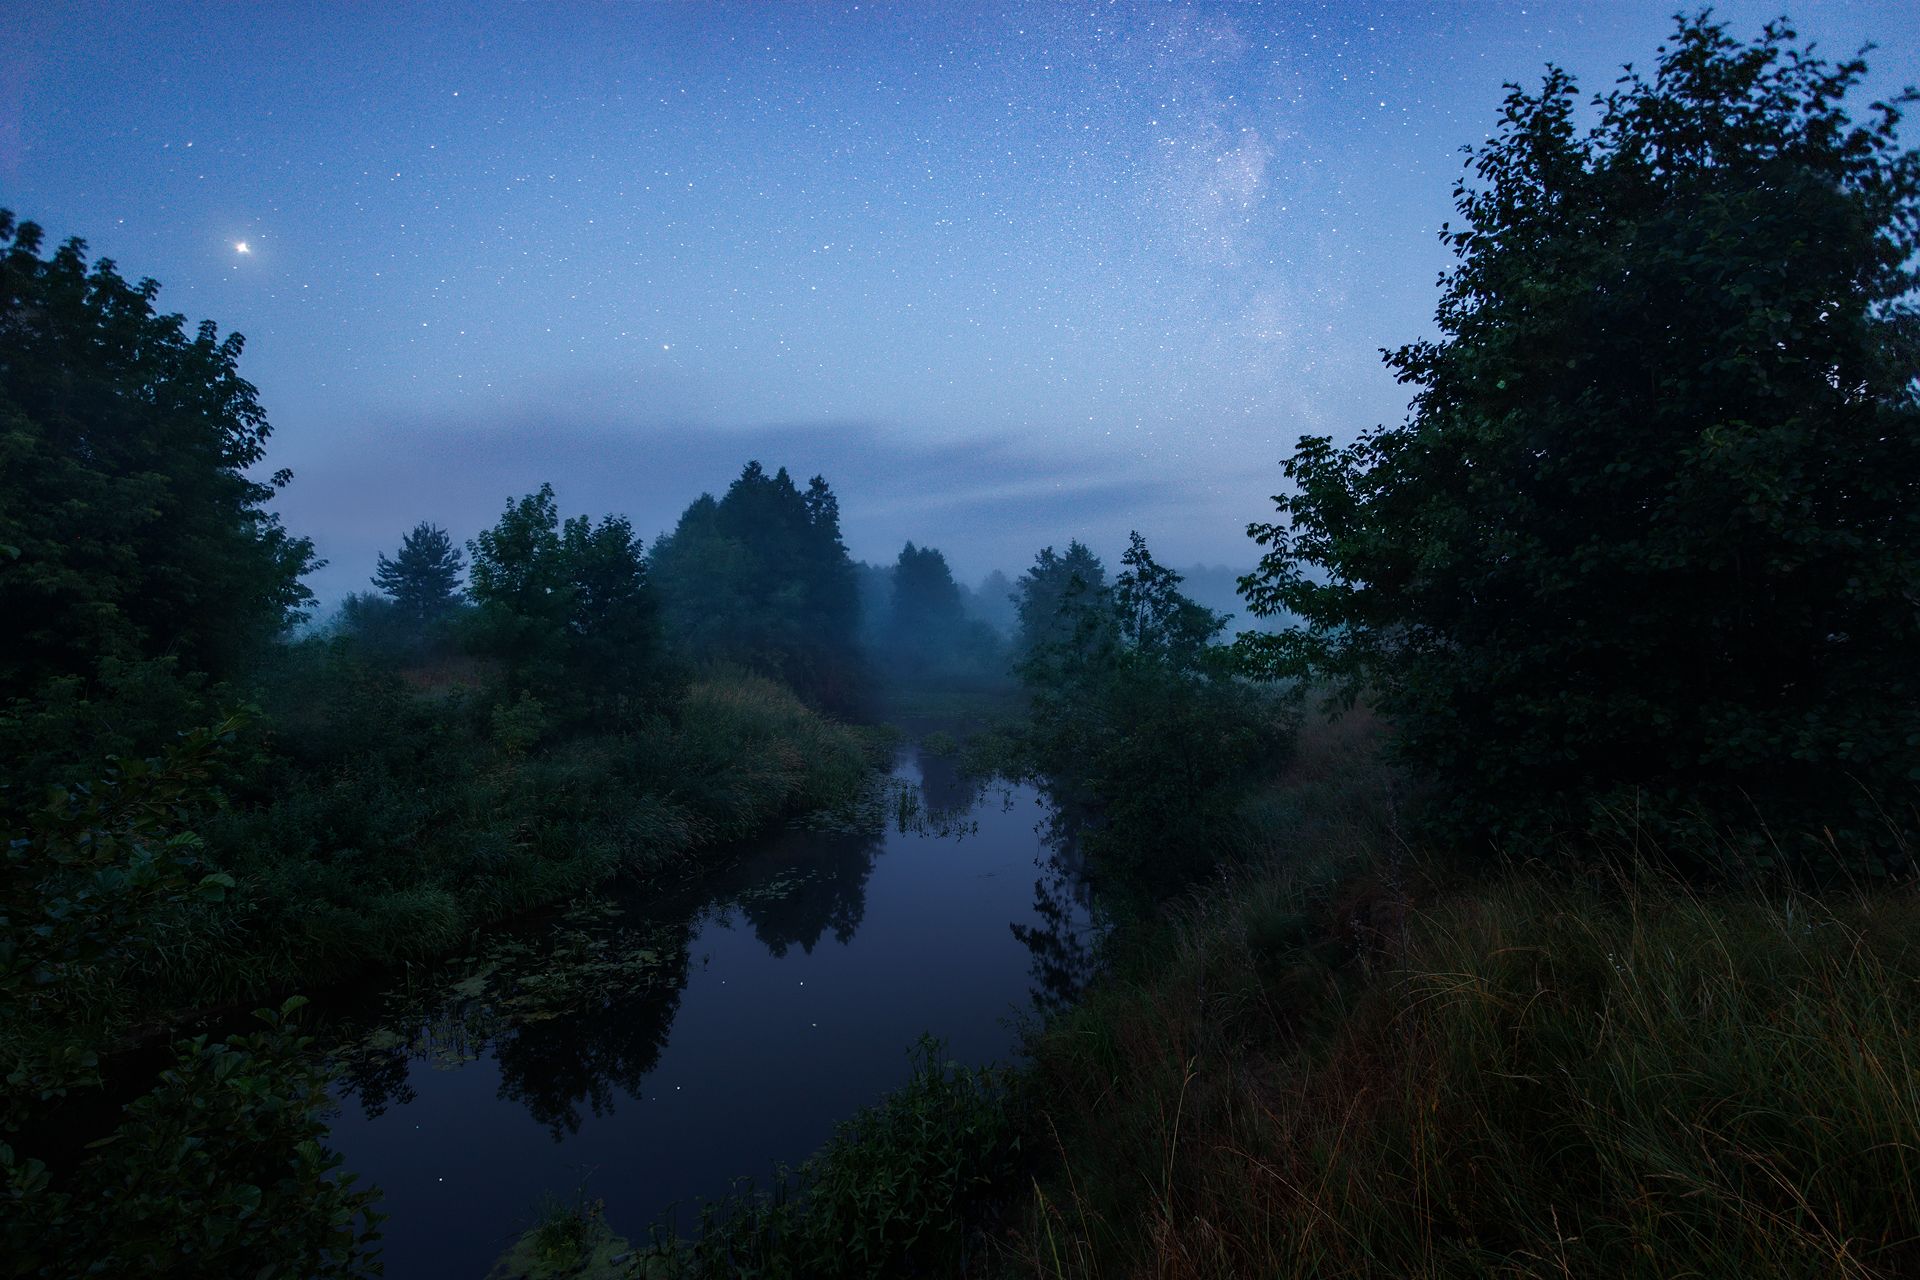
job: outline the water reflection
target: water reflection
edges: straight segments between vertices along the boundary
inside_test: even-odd
[[[1036,1010],[1045,1016],[1059,1012],[1075,1003],[1098,967],[1098,945],[1104,931],[1085,872],[1085,857],[1081,839],[1085,823],[1070,810],[1055,803],[1049,806],[1038,827],[1047,852],[1039,862],[1041,874],[1034,884],[1033,921],[1010,923],[1011,933],[1030,951],[1030,995]]]
[[[330,1135],[349,1168],[383,1189],[388,1274],[482,1274],[546,1195],[571,1196],[588,1182],[618,1231],[641,1231],[674,1203],[725,1192],[735,1178],[806,1158],[853,1111],[903,1082],[907,1047],[932,1032],[965,1062],[1003,1061],[1018,1048],[1017,1020],[1033,999],[1054,1008],[1078,988],[1095,952],[1071,825],[1039,824],[1047,799],[1028,786],[974,783],[937,756],[907,754],[891,785],[832,830],[784,832],[675,897],[621,891],[538,924],[499,934],[355,1010],[333,1011],[343,1109]]]
[[[522,1023],[493,1044],[500,1072],[499,1098],[519,1103],[556,1138],[580,1131],[583,1103],[596,1118],[612,1114],[619,1091],[641,1099],[643,1080],[655,1069],[669,1036],[685,982],[686,952],[679,952],[677,984],[655,984],[639,995],[622,994],[573,1017]]]
[[[812,835],[790,854],[794,865],[769,878],[723,896],[722,918],[735,907],[751,926],[756,937],[776,959],[796,945],[809,955],[828,929],[841,946],[850,943],[863,918],[866,905],[866,889],[881,842],[878,835],[821,835]]]
[[[936,818],[960,813],[973,807],[985,785],[985,781],[963,772],[957,757],[930,752],[925,746],[916,748],[915,764],[920,778],[919,789],[922,806],[927,814]]]
[[[341,1096],[355,1100],[369,1119],[416,1098],[409,1076],[415,1061],[448,1067],[492,1055],[499,1068],[499,1098],[519,1104],[557,1139],[579,1131],[586,1115],[611,1115],[621,1094],[639,1101],[670,1035],[692,964],[690,942],[703,923],[743,920],[776,959],[795,946],[809,954],[829,932],[840,945],[849,944],[864,917],[867,883],[882,841],[878,833],[797,833],[775,853],[743,859],[703,885],[701,892],[644,910],[629,892],[576,907],[543,936],[508,935],[400,990],[389,992],[336,1052]]]

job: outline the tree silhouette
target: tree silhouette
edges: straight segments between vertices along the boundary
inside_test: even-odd
[[[1920,157],[1896,145],[1899,97],[1856,125],[1841,105],[1865,64],[1819,60],[1778,23],[1748,46],[1705,17],[1681,20],[1650,78],[1632,71],[1595,104],[1598,122],[1578,132],[1574,81],[1554,68],[1534,94],[1515,87],[1455,196],[1463,226],[1442,233],[1457,258],[1436,311],[1440,340],[1411,343],[1387,361],[1416,392],[1408,420],[1337,449],[1329,437],[1303,437],[1284,472],[1296,490],[1275,499],[1282,518],[1249,531],[1269,552],[1242,586],[1255,612],[1296,611],[1306,625],[1281,636],[1243,639],[1243,652],[1266,673],[1331,677],[1349,698],[1370,689],[1394,721],[1398,747],[1437,783],[1455,831],[1479,844],[1613,824],[1611,813],[1777,828],[1760,853],[1799,830],[1830,828],[1821,845],[1889,853],[1911,823],[1920,752],[1911,717],[1920,689],[1920,413],[1914,255],[1920,248]]]
[[[205,321],[190,335],[181,316],[156,312],[157,283],[128,284],[106,258],[88,268],[85,242],[73,238],[42,259],[42,229],[0,209],[0,507],[0,696],[27,696],[49,677],[97,678],[103,663],[171,659],[181,670],[227,677],[254,661],[312,599],[300,576],[317,565],[310,541],[289,536],[265,505],[291,473],[254,478],[271,429],[254,389],[237,371],[244,340]]]
[[[465,569],[463,556],[444,529],[423,521],[405,535],[395,558],[379,555],[373,583],[396,603],[405,619],[421,630],[443,619],[462,600],[461,579]]]

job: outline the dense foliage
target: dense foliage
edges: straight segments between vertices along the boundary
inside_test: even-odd
[[[161,758],[108,761],[103,778],[54,790],[37,810],[12,822],[0,898],[0,1113],[0,1238],[12,1275],[197,1275],[209,1273],[357,1274],[373,1240],[372,1198],[335,1174],[339,1159],[323,1148],[326,1079],[286,1017],[297,1004],[266,1014],[265,1030],[216,1042],[202,1036],[175,1045],[173,1063],[127,1104],[121,1121],[74,1160],[71,1149],[90,1134],[83,1099],[107,1082],[106,1053],[133,1017],[148,1013],[170,956],[192,951],[219,928],[237,879],[214,866],[200,832],[225,802],[219,785],[239,724],[188,733]]]
[[[8,1275],[62,1277],[86,1275],[196,1278],[209,1275],[361,1276],[378,1237],[375,1192],[359,1190],[325,1146],[328,1077],[289,1017],[301,1002],[295,998],[278,1010],[257,1010],[264,1029],[215,1042],[203,1036],[181,1041],[152,1088],[128,1104],[117,1128],[94,1143],[75,1167],[54,1175],[45,1164],[0,1142],[0,1242]]]
[[[1031,705],[1014,752],[1030,771],[1045,775],[1058,798],[1093,815],[1085,840],[1098,875],[1155,897],[1177,888],[1230,854],[1235,841],[1236,807],[1255,769],[1272,757],[1282,728],[1264,694],[1235,676],[1230,651],[1214,643],[1226,621],[1179,593],[1180,575],[1155,562],[1141,535],[1133,533],[1120,573],[1109,587],[1100,559],[1076,541],[1064,556],[1045,548],[1018,584],[1020,675]]]
[[[270,429],[253,387],[238,375],[241,336],[219,337],[210,321],[189,336],[182,316],[156,312],[154,281],[130,284],[104,259],[88,267],[84,242],[71,239],[43,258],[41,228],[0,210],[0,616],[9,620],[0,639],[0,699],[38,696],[52,679],[95,680],[104,664],[173,659],[184,669],[229,676],[255,657],[262,642],[280,633],[311,598],[299,576],[314,565],[310,542],[289,535],[264,505],[289,474],[254,479]]]
[[[876,639],[876,657],[898,677],[923,682],[983,682],[1002,677],[1005,663],[1002,643],[990,625],[969,613],[969,592],[955,580],[943,552],[929,546],[917,546],[909,540],[886,576],[885,626]]]
[[[1393,774],[1371,760],[1359,717],[1307,733],[1294,775],[1265,800],[1267,859],[1187,903],[1121,972],[1031,1042],[1038,1115],[1027,1132],[1055,1156],[1027,1203],[1009,1274],[1044,1276],[1319,1277],[1744,1277],[1894,1280],[1920,1265],[1920,1193],[1908,1156],[1920,1134],[1912,1071],[1912,1028],[1920,1013],[1920,905],[1910,892],[1854,889],[1820,895],[1726,886],[1707,896],[1662,873],[1603,877],[1537,864],[1472,872],[1410,853],[1396,831]]]
[[[499,522],[472,542],[471,596],[476,606],[480,649],[504,661],[512,685],[600,723],[628,720],[646,708],[649,685],[661,676],[658,610],[642,545],[625,517],[609,515],[596,524],[583,514],[561,522],[551,485],[544,485],[535,493],[509,503]]]
[[[405,535],[395,558],[378,555],[373,583],[386,594],[412,623],[423,628],[449,613],[462,597],[461,580],[465,567],[462,555],[445,530],[424,521]]]
[[[861,611],[855,570],[841,537],[838,501],[825,480],[817,475],[801,493],[783,467],[771,475],[752,461],[719,500],[704,494],[686,509],[673,532],[656,541],[651,566],[673,636],[687,658],[700,664],[734,663],[777,677],[826,707],[846,710],[859,702],[863,680],[856,643]]]
[[[1920,246],[1920,157],[1896,145],[1897,105],[1876,104],[1860,125],[1842,107],[1865,68],[1811,57],[1781,25],[1743,46],[1706,18],[1682,21],[1651,76],[1631,72],[1595,103],[1596,124],[1578,129],[1574,82],[1554,69],[1536,93],[1515,88],[1455,197],[1463,225],[1444,236],[1457,256],[1436,315],[1442,338],[1393,351],[1387,363],[1418,390],[1408,420],[1344,446],[1305,436],[1284,471],[1295,488],[1275,499],[1282,519],[1250,530],[1269,552],[1243,586],[1256,612],[1293,609],[1307,625],[1242,647],[1264,672],[1332,677],[1348,697],[1369,692],[1394,722],[1400,749],[1434,781],[1457,836],[1514,843],[1626,823],[1746,828],[1746,855],[1794,854],[1892,869],[1915,822],[1920,570],[1920,329],[1912,258]]]
[[[666,654],[647,560],[625,517],[561,519],[550,487],[515,502],[472,542],[471,605],[462,599],[462,558],[446,531],[421,523],[374,570],[378,593],[350,597],[332,634],[291,638],[312,548],[285,533],[264,505],[287,475],[256,482],[269,424],[237,365],[241,342],[154,312],[155,285],[128,286],[105,261],[89,270],[77,240],[40,259],[38,228],[0,217],[0,609],[14,625],[0,644],[0,820],[0,1152],[9,1274],[333,1275],[361,1271],[369,1260],[371,1196],[351,1188],[322,1144],[327,1084],[310,1048],[277,1014],[263,1033],[181,1039],[165,1070],[139,1047],[216,1005],[447,951],[482,924],[586,890],[621,871],[677,877],[695,852],[855,793],[876,762],[869,738],[824,720],[780,686],[737,674],[690,685]],[[850,633],[852,597],[831,494],[820,481],[803,497],[781,476],[730,494],[749,533],[795,500],[804,548],[764,570],[762,605],[777,626],[782,574],[797,574],[822,636]]]
[[[1018,1167],[1019,1143],[1009,1122],[1009,1100],[1003,1075],[942,1060],[943,1045],[924,1037],[914,1051],[912,1076],[902,1088],[839,1126],[833,1139],[798,1170],[780,1173],[772,1188],[705,1207],[692,1239],[678,1239],[669,1227],[656,1228],[651,1254],[633,1270],[684,1280],[740,1276],[879,1277],[921,1273],[932,1268],[964,1270],[971,1212]]]

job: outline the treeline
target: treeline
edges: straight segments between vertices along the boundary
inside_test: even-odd
[[[16,1274],[343,1274],[367,1259],[372,1205],[318,1144],[326,1087],[283,1009],[256,1035],[179,1041],[170,1071],[130,1080],[121,1050],[189,1019],[375,965],[441,953],[488,921],[569,895],[618,873],[683,876],[698,850],[751,834],[785,814],[852,800],[880,759],[876,739],[821,716],[860,682],[855,577],[824,480],[805,493],[752,465],[719,503],[704,498],[650,557],[624,516],[562,518],[549,487],[516,500],[462,552],[444,531],[422,524],[371,568],[378,591],[349,599],[332,631],[294,638],[314,602],[301,577],[317,565],[311,543],[286,531],[265,506],[287,473],[256,481],[270,427],[238,364],[241,340],[157,311],[153,282],[129,283],[73,240],[42,257],[40,229],[0,213],[0,617],[0,745],[8,764],[0,798],[7,839],[0,899],[0,1139],[4,1253]],[[115,1118],[99,1107],[110,1075],[135,1100]]]
[[[784,468],[770,473],[756,460],[717,498],[702,494],[648,552],[625,517],[560,519],[551,487],[512,503],[498,524],[478,535],[464,554],[447,531],[426,522],[407,533],[393,556],[380,555],[371,591],[349,595],[331,626],[382,662],[412,670],[417,681],[470,679],[476,661],[494,664],[521,684],[557,695],[580,685],[638,693],[645,681],[732,667],[776,678],[822,709],[862,719],[875,715],[889,685],[994,685],[1010,681],[1008,633],[1015,621],[1013,583],[996,570],[975,591],[956,580],[942,551],[908,542],[890,566],[853,561],[842,538],[837,497],[824,477],[814,476],[802,491]]]

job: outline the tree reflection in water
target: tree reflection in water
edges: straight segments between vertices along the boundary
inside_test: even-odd
[[[1085,872],[1085,856],[1080,837],[1086,824],[1083,816],[1056,802],[1050,803],[1039,830],[1048,854],[1038,862],[1042,872],[1035,882],[1034,910],[1038,924],[1011,923],[1010,931],[1032,953],[1030,994],[1036,1008],[1044,1017],[1062,1011],[1076,1002],[1097,969],[1099,942],[1104,933]]]
[[[937,820],[960,815],[971,809],[985,785],[984,780],[965,774],[957,758],[928,751],[924,746],[917,746],[915,761],[920,779],[919,788],[922,806],[926,814]]]
[[[867,885],[881,842],[881,836],[813,833],[793,839],[800,847],[783,852],[786,869],[763,868],[752,883],[716,899],[722,919],[737,907],[759,940],[776,959],[796,945],[809,955],[829,928],[839,945],[850,943],[864,915]]]
[[[875,796],[859,831],[793,832],[723,868],[677,896],[643,895],[631,886],[576,908],[546,926],[496,934],[469,956],[428,970],[406,987],[384,994],[372,1015],[350,1019],[335,1053],[341,1090],[371,1117],[414,1099],[408,1073],[421,1064],[448,1065],[492,1057],[499,1068],[499,1098],[520,1105],[558,1140],[579,1131],[588,1117],[611,1114],[622,1095],[643,1099],[646,1078],[658,1067],[688,983],[694,942],[707,924],[744,924],[773,957],[852,941],[865,916],[869,882],[891,825],[901,833],[960,841],[975,832],[985,782],[966,777],[952,762],[922,751],[917,761],[919,778]],[[1047,847],[1035,889],[1035,923],[1012,925],[1014,936],[1030,951],[1031,995],[1040,1012],[1053,1012],[1073,1000],[1093,972],[1099,934],[1083,879],[1078,820],[1051,806],[1040,830]],[[1003,804],[1015,804],[1016,788],[1007,788]]]
[[[557,1139],[579,1131],[586,1110],[597,1116],[611,1113],[619,1093],[642,1099],[644,1078],[658,1065],[688,980],[691,942],[702,924],[739,913],[776,958],[796,944],[809,953],[829,930],[841,945],[851,941],[864,913],[866,886],[882,842],[879,832],[797,835],[779,842],[777,851],[743,859],[706,882],[698,894],[652,903],[605,899],[577,908],[540,936],[502,935],[475,953],[385,997],[379,1014],[361,1021],[334,1053],[342,1096],[356,1099],[369,1118],[414,1098],[407,1079],[413,1064],[469,1062],[491,1053],[500,1071],[499,1097],[519,1103]]]

